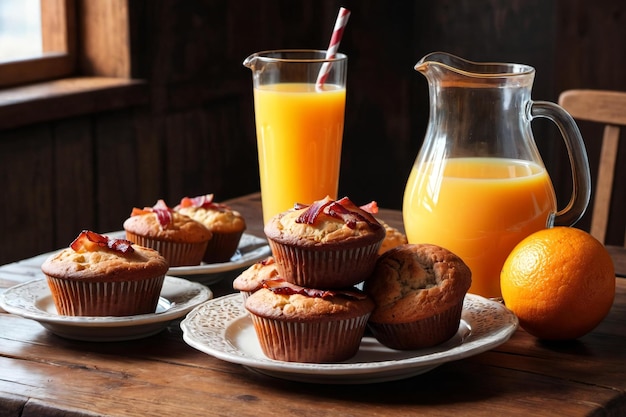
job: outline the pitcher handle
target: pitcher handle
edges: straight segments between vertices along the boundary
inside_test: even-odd
[[[560,106],[552,102],[540,101],[531,102],[530,109],[531,119],[537,117],[544,117],[556,124],[565,142],[569,157],[573,186],[570,200],[565,208],[557,212],[548,226],[572,226],[583,216],[590,201],[591,189],[590,169],[585,145],[577,125],[572,117]]]

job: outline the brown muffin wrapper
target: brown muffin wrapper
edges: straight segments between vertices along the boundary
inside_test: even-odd
[[[200,264],[204,255],[208,242],[192,243],[174,242],[159,240],[134,234],[126,231],[126,238],[130,241],[136,244],[157,250],[160,254],[168,260],[170,267],[183,266],[192,266]]]
[[[243,229],[242,231],[227,233],[213,232],[213,235],[207,246],[202,260],[207,263],[215,263],[228,262],[235,253],[238,247],[241,238],[243,234]]]
[[[344,320],[309,322],[293,322],[267,319],[250,313],[259,342],[265,355],[271,359],[292,362],[322,363],[337,362],[349,359],[357,353],[365,330],[369,314],[356,318]]]
[[[253,292],[254,291],[245,291],[241,290],[238,292],[240,292],[243,304],[245,305],[245,303],[247,299]]]
[[[334,289],[343,288],[355,285],[369,277],[373,271],[377,258],[377,254],[381,241],[366,246],[349,249],[326,250],[314,249],[285,245],[268,239],[280,276],[287,281],[307,288]]]
[[[456,334],[459,326],[463,304],[463,299],[459,303],[440,313],[424,319],[406,323],[377,323],[369,321],[368,326],[374,337],[382,344],[390,348],[400,350],[410,350],[431,347],[442,343],[446,341]]]
[[[151,313],[155,313],[164,279],[164,274],[151,279],[113,282],[96,282],[72,280],[47,276],[47,282],[52,294],[53,300],[58,314],[72,316],[128,316]]]

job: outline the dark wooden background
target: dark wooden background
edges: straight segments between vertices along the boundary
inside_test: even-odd
[[[349,56],[347,109],[339,193],[361,204],[375,199],[383,207],[400,208],[406,179],[422,141],[427,121],[429,100],[425,78],[412,67],[425,54],[439,49],[473,60],[506,61],[530,64],[537,70],[532,99],[556,101],[561,90],[572,88],[594,88],[626,90],[626,3],[621,0],[477,0],[352,1],[280,0],[235,1],[219,0],[129,0],[133,77],[148,81],[149,104],[0,130],[0,264],[66,246],[82,228],[104,232],[119,229],[133,206],[152,205],[159,197],[174,205],[182,196],[214,193],[219,201],[259,190],[250,71],[242,66],[243,58],[258,50],[282,48],[326,48],[339,6],[345,6],[353,11],[340,50]],[[552,177],[562,207],[569,196],[569,166],[557,131],[547,121],[534,121],[535,138]],[[599,131],[582,125],[593,170],[597,165]],[[613,243],[621,244],[624,236],[609,236]],[[588,214],[577,226],[587,228]],[[626,205],[622,194],[619,204]]]

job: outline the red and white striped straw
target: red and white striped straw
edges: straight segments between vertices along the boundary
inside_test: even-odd
[[[331,59],[335,57],[350,15],[350,10],[341,7],[338,14],[333,31],[328,49],[327,48],[326,59]],[[316,84],[318,88],[324,84],[330,71],[332,64],[329,62],[325,62],[319,72]]]

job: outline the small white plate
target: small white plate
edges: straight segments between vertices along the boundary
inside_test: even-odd
[[[196,266],[189,266],[173,267],[169,269],[168,274],[178,276],[213,274],[229,271],[249,266],[269,256],[271,252],[266,240],[249,234],[244,233],[242,236],[236,252],[229,262],[208,264],[204,263]],[[203,283],[208,283],[204,279]]]
[[[34,280],[8,288],[0,296],[0,306],[8,312],[30,319],[38,321],[41,325],[56,335],[71,339],[87,341],[117,341],[139,339],[158,333],[167,327],[173,320],[182,317],[195,307],[204,302],[211,299],[213,295],[210,289],[203,285],[180,278],[166,276],[155,313],[130,316],[115,317],[111,316],[96,317],[88,316],[65,316],[57,314],[49,288],[45,279]]]
[[[168,271],[168,275],[179,276],[183,276],[190,280],[201,282],[206,285],[215,283],[225,278],[221,273],[245,268],[269,256],[271,252],[266,240],[253,235],[244,233],[241,238],[236,252],[231,258],[229,262],[207,264],[202,262],[200,265],[189,266],[171,267]],[[106,234],[106,235],[117,238],[125,238],[125,231],[117,231]]]
[[[278,361],[267,358],[262,352],[251,321],[244,307],[240,293],[211,300],[193,309],[181,323],[185,342],[199,350],[222,360],[243,365],[254,371],[268,375],[289,380],[318,383],[351,384],[371,383],[403,379],[424,373],[444,363],[472,356],[491,349],[507,341],[515,331],[518,325],[517,317],[500,303],[470,294],[465,297],[461,323],[456,335],[446,342],[432,348],[408,351],[393,350],[381,345],[374,337],[364,336],[357,355],[345,362],[320,364]]]

